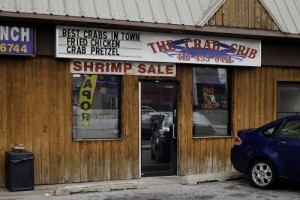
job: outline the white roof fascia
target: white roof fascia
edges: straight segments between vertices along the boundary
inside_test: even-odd
[[[156,23],[167,24],[169,23],[166,13],[166,11],[164,7],[164,5],[162,1],[150,1],[152,0],[149,1],[153,12],[154,20]]]
[[[151,4],[150,4],[149,0],[138,0],[136,1],[137,3],[140,14],[142,22],[144,22],[155,23],[154,14],[152,10]]]
[[[104,19],[111,19],[113,18],[112,15],[111,7],[109,1],[110,0],[98,0],[96,1],[95,2],[95,6],[97,18]]]
[[[65,5],[65,1],[49,0],[49,8],[50,14],[55,15],[66,15]]]
[[[130,21],[137,21],[135,22],[141,21],[141,17],[139,11],[137,3],[136,4],[135,0],[123,0],[124,8],[126,15],[127,20]]]

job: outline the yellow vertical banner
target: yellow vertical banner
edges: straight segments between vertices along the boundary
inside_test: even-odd
[[[85,78],[84,82],[81,87],[80,92],[79,98],[80,106],[80,116],[82,123],[84,127],[88,128],[89,124],[90,114],[92,107],[93,98],[97,80],[98,75],[86,75]]]

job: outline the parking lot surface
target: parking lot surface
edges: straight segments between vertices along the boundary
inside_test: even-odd
[[[244,178],[241,179],[231,180],[216,182],[210,182],[200,183],[196,185],[183,185],[179,184],[159,185],[152,185],[147,187],[147,189],[122,190],[118,191],[103,192],[87,193],[83,193],[71,195],[59,196],[54,196],[47,194],[19,198],[23,200],[37,200],[41,199],[60,200],[115,200],[119,199],[124,200],[188,200],[227,200],[251,200],[255,199],[268,200],[283,200],[300,199],[300,185],[296,183],[289,183],[281,182],[273,190],[263,190],[254,188],[250,186],[248,180]]]

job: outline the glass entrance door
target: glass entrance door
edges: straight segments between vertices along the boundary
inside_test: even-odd
[[[177,128],[176,124],[177,94],[177,83],[173,82],[157,82],[143,81],[140,85],[141,97],[140,95],[141,103],[140,114],[141,138],[141,176],[157,176],[176,175],[177,171]]]

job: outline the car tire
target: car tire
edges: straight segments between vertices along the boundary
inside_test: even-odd
[[[262,159],[258,160],[253,163],[252,164],[249,171],[249,177],[251,182],[254,187],[262,189],[267,189],[271,188],[275,185],[276,179],[276,173],[275,169],[273,165],[270,161]]]

